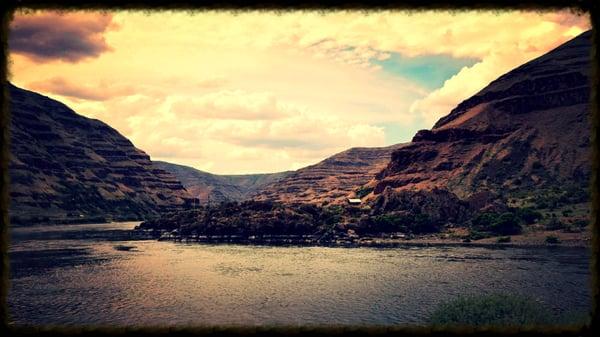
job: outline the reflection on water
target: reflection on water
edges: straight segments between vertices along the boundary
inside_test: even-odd
[[[19,228],[12,229],[11,262],[11,285],[9,295],[9,308],[13,324],[106,324],[111,325],[256,324],[384,324],[423,323],[437,304],[462,294],[508,292],[533,297],[556,311],[586,311],[590,309],[589,252],[584,249],[567,248],[547,249],[496,249],[453,247],[391,249],[303,247],[266,247],[186,244],[152,241],[130,241],[127,231],[138,223],[130,223]]]

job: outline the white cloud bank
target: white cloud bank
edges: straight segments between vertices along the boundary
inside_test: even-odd
[[[197,12],[192,15],[181,12],[160,12],[149,14],[128,11],[114,13],[111,20],[120,28],[107,31],[104,37],[112,52],[75,64],[61,61],[40,63],[17,54],[12,55],[13,83],[34,89],[64,101],[80,113],[103,120],[121,132],[154,158],[187,165],[217,173],[274,172],[302,167],[354,146],[386,146],[383,124],[392,123],[413,132],[430,126],[462,100],[477,92],[496,77],[566,41],[589,27],[589,18],[567,12],[553,13],[514,12],[400,12],[288,12],[279,14],[264,12]],[[464,69],[431,92],[403,77],[390,75],[371,61],[389,59],[391,52],[410,57],[433,55],[475,58],[480,62]]]

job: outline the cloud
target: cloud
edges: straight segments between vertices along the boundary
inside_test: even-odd
[[[224,48],[240,48],[248,50],[261,50],[278,49],[295,50],[317,58],[324,58],[361,67],[373,67],[372,60],[388,58],[391,52],[407,57],[430,55],[444,55],[452,57],[481,59],[500,46],[509,46],[516,43],[537,44],[533,39],[554,31],[561,35],[573,27],[590,27],[589,16],[566,11],[393,11],[330,11],[325,13],[312,11],[275,13],[253,11],[235,15],[225,11],[206,12],[196,16],[184,15],[172,17],[165,25],[173,28],[183,20],[191,20],[203,16],[196,24],[198,31],[204,31],[203,43]],[[520,42],[523,37],[532,38]]]
[[[462,101],[474,95],[500,76],[521,65],[540,56],[581,33],[589,28],[590,22],[584,17],[565,17],[565,15],[552,14],[548,16],[547,20],[513,32],[511,36],[498,37],[499,41],[491,44],[497,46],[482,53],[480,61],[471,66],[464,67],[456,74],[444,82],[442,86],[431,92],[426,96],[413,102],[410,108],[410,112],[421,117],[430,128],[441,117],[446,115],[457,105]],[[571,24],[577,24],[581,26],[567,26]]]
[[[329,155],[350,147],[363,146],[383,146],[385,138],[383,128],[370,125],[366,123],[357,124],[328,116],[324,114],[298,114],[284,119],[254,124],[246,124],[230,123],[219,126],[220,132],[216,133],[211,133],[209,137],[232,144],[245,147],[253,147],[274,150],[287,150],[291,154],[298,150],[310,151],[319,154],[324,149],[334,149]],[[313,162],[322,159],[313,154]]]
[[[418,129],[431,127],[438,117],[446,114],[463,99],[475,93],[501,74],[543,53],[589,27],[589,18],[566,12],[471,11],[457,12],[430,11],[414,12],[395,11],[359,12],[346,11],[277,13],[261,11],[237,13],[222,11],[144,13],[139,11],[119,11],[110,16],[111,20],[91,29],[112,50],[78,63],[60,62],[36,63],[16,51],[11,66],[15,84],[55,95],[79,113],[105,121],[154,158],[189,165],[216,173],[249,173],[282,171],[312,164],[352,146],[382,146],[410,140]],[[74,24],[82,13],[73,13],[74,21],[59,29],[78,29],[90,23],[84,21]],[[390,62],[398,65],[397,71],[390,71]]]
[[[188,119],[193,118],[225,119],[248,120],[278,119],[283,117],[287,114],[285,106],[278,102],[272,94],[267,92],[261,93],[247,93],[241,90],[230,91],[225,89],[224,91],[214,92],[203,96],[184,99],[173,103],[172,109],[179,117]]]
[[[34,90],[47,93],[78,99],[96,101],[102,101],[119,96],[128,96],[137,92],[130,86],[110,85],[105,82],[97,85],[78,85],[61,77],[54,77],[44,81],[38,81],[30,83],[28,87]]]
[[[74,63],[89,58],[95,58],[106,52],[111,50],[103,35],[108,29],[115,29],[116,25],[112,24],[112,15],[108,14],[90,13],[79,12],[75,13],[40,12],[26,15],[17,14],[10,27],[9,40],[9,48],[10,52],[24,55],[37,62],[48,62],[58,60]]]
[[[98,106],[83,102],[70,104],[76,111],[101,120],[110,120],[110,124],[134,142],[136,146],[148,152],[153,159],[179,163],[218,173],[247,173],[283,171],[313,164],[333,154],[355,146],[383,146],[385,138],[383,128],[364,123],[356,123],[351,120],[337,117],[333,112],[302,106],[271,93],[243,91],[211,93],[194,97],[169,96],[162,98],[139,95],[117,97],[104,101],[98,101]],[[207,116],[208,111],[198,114],[196,109],[186,110],[182,106],[193,106],[185,102],[196,102],[196,107],[215,107],[214,115]],[[269,107],[271,118],[265,119],[260,114],[252,118],[248,115],[260,111],[259,107]]]

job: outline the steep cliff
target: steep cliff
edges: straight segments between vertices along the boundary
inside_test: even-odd
[[[367,185],[375,190],[371,198],[381,193],[387,188],[398,191],[402,190],[444,188],[453,192],[464,199],[479,191],[488,190],[511,196],[526,197],[546,189],[585,188],[589,182],[591,169],[590,152],[590,66],[591,32],[586,32],[546,54],[523,65],[498,78],[474,96],[462,102],[446,116],[440,119],[431,130],[422,130],[414,136],[412,143],[393,152],[390,163]]]
[[[93,219],[112,218],[116,219],[131,218],[144,218],[165,211],[176,209],[190,202],[190,197],[179,181],[171,174],[153,165],[148,155],[134,146],[130,141],[105,123],[79,115],[60,102],[30,91],[24,90],[9,84],[11,120],[11,156],[9,168],[11,182],[10,195],[10,217],[14,223],[69,221],[89,221]]]

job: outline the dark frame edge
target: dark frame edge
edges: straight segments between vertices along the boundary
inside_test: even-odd
[[[118,336],[134,334],[191,336],[196,335],[212,336],[271,335],[309,335],[314,336],[357,335],[419,335],[442,336],[473,335],[485,336],[506,335],[591,336],[593,331],[600,331],[600,281],[597,276],[600,271],[600,219],[599,215],[600,191],[600,152],[600,115],[597,90],[599,82],[600,66],[598,59],[598,43],[600,39],[597,29],[600,19],[598,2],[584,0],[556,0],[552,1],[482,0],[478,3],[462,0],[454,2],[447,0],[435,0],[427,4],[413,0],[387,3],[383,2],[373,7],[354,2],[344,5],[344,1],[324,1],[333,9],[392,9],[396,8],[433,9],[530,9],[537,10],[567,8],[589,13],[592,25],[592,74],[591,113],[592,175],[591,182],[592,210],[591,214],[592,230],[592,317],[590,325],[582,327],[540,328],[530,327],[519,328],[461,327],[387,327],[335,326],[319,327],[315,326],[277,327],[183,327],[177,328],[157,327],[129,328],[91,327],[13,327],[8,324],[9,311],[7,303],[9,264],[8,252],[9,238],[9,176],[8,172],[10,135],[9,124],[10,118],[8,88],[9,71],[8,34],[14,11],[21,8],[36,9],[48,8],[72,10],[77,9],[146,9],[150,10],[173,9],[252,9],[327,9],[317,2],[300,3],[286,2],[282,5],[268,0],[264,6],[249,4],[245,1],[232,1],[221,4],[194,0],[157,1],[151,8],[152,0],[131,0],[127,3],[111,0],[82,1],[64,0],[9,0],[0,2],[1,17],[0,40],[2,44],[0,54],[0,78],[2,90],[0,98],[0,252],[2,259],[0,263],[1,286],[0,293],[0,334],[5,335],[41,336],[60,335],[109,335]]]

